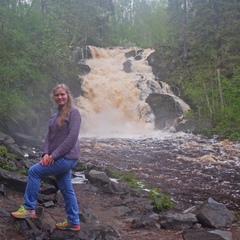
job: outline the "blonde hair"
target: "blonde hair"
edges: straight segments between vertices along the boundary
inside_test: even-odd
[[[63,84],[59,84],[53,88],[52,93],[51,95],[54,100],[55,91],[59,88],[60,88],[64,89],[68,97],[67,103],[61,108],[59,116],[57,123],[57,126],[60,127],[62,126],[63,121],[65,117],[67,117],[70,111],[70,110],[74,104],[74,99],[70,91],[69,87],[65,84],[61,83]]]

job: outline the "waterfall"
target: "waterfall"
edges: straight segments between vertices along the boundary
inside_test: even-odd
[[[150,107],[145,101],[149,94],[154,92],[163,93],[174,95],[166,83],[159,84],[154,78],[151,67],[148,64],[146,58],[154,50],[148,49],[141,51],[141,58],[137,60],[132,57],[126,59],[125,54],[133,50],[138,51],[138,48],[125,49],[117,47],[115,48],[100,48],[89,46],[93,57],[85,62],[91,69],[90,73],[81,77],[83,78],[82,89],[85,95],[78,97],[77,101],[83,120],[81,131],[81,135],[86,136],[104,136],[113,137],[139,135],[146,135],[154,131],[154,116]],[[127,72],[123,70],[123,64],[128,60],[131,65],[131,71]]]

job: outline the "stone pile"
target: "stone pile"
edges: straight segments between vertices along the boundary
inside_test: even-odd
[[[217,202],[210,197],[199,206],[194,206],[181,212],[177,212],[173,210],[169,210],[158,213],[154,212],[152,206],[146,206],[147,211],[139,214],[138,217],[134,216],[131,222],[131,228],[138,229],[156,227],[167,230],[176,230],[177,234],[182,235],[184,240],[191,240],[195,239],[202,240],[233,240],[231,232],[226,230],[234,221],[234,216],[232,212],[228,210],[224,204]],[[81,231],[77,233],[73,233],[68,231],[60,231],[55,229],[56,220],[53,216],[58,215],[58,206],[63,206],[64,202],[61,194],[54,183],[54,178],[45,179],[49,183],[41,188],[38,199],[37,215],[37,219],[20,220],[22,229],[26,232],[26,235],[30,235],[39,240],[48,239],[108,239],[115,240],[120,239],[121,235],[118,231],[110,226],[103,226],[95,216],[87,209],[82,209],[81,215],[82,227]],[[94,188],[95,186],[102,191],[103,194],[112,194],[124,195],[128,194],[136,196],[138,198],[148,198],[148,192],[143,190],[136,190],[122,183],[113,182],[103,171],[90,170],[86,175],[88,188]],[[22,191],[27,182],[27,177],[19,174],[0,169],[0,181],[6,183],[1,185],[0,192],[3,197],[7,197],[7,188],[17,188]],[[131,214],[131,209],[125,206],[123,202],[119,203],[118,210],[122,212],[122,216]],[[4,209],[0,208],[0,212],[5,216],[10,216],[10,213]],[[54,209],[54,214],[49,212],[48,209]]]

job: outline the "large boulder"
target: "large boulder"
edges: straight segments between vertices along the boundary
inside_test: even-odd
[[[199,221],[200,222],[205,226],[211,227],[214,228],[225,227],[229,224],[231,224],[234,220],[234,216],[232,212],[228,210],[224,204],[217,202],[211,198],[210,198],[203,202],[203,203],[199,209],[196,216]]]
[[[172,96],[165,94],[156,93],[152,93],[147,97],[146,101],[150,106],[152,110],[155,117],[155,127],[158,129],[162,129],[169,126],[173,125],[173,123],[177,117],[181,116],[183,112],[180,105],[175,100]]]
[[[73,60],[77,63],[81,63],[83,59],[88,59],[92,58],[92,54],[90,49],[89,46],[80,47],[78,46],[74,48],[72,52],[72,56]]]
[[[165,229],[183,230],[192,228],[198,221],[195,214],[191,213],[180,213],[172,212],[168,211],[170,212],[165,212],[161,213],[159,218],[160,220],[160,225]]]
[[[0,145],[2,145],[6,147],[8,151],[13,153],[20,157],[24,157],[24,155],[20,148],[18,146],[15,142],[13,138],[6,134],[0,132]]]
[[[30,147],[39,148],[37,149],[42,149],[44,142],[44,141],[39,138],[33,137],[34,136],[29,136],[29,135],[17,132],[16,132],[12,135],[16,143],[21,146],[25,145]]]
[[[6,186],[12,189],[23,192],[25,191],[25,188],[27,183],[28,177],[24,175],[18,173],[5,170],[0,168],[0,181],[5,183]]]

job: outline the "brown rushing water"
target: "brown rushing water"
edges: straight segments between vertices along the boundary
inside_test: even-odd
[[[170,134],[158,132],[158,136],[149,137],[121,138],[81,138],[81,161],[90,165],[95,165],[104,168],[111,166],[120,171],[131,171],[137,179],[149,186],[159,188],[171,196],[177,209],[183,209],[200,203],[210,197],[225,204],[231,210],[239,210],[240,204],[240,164],[239,157],[240,155],[239,144],[226,141],[218,141],[211,139],[206,139],[190,134],[186,134],[180,133]]]
[[[191,134],[173,133],[154,131],[154,115],[145,100],[152,93],[167,94],[173,97],[184,112],[190,107],[178,97],[174,95],[167,83],[157,82],[146,59],[154,51],[150,49],[142,49],[138,61],[134,57],[126,58],[126,52],[140,50],[136,48],[127,49],[121,48],[98,48],[89,46],[93,57],[86,60],[86,64],[90,66],[91,72],[83,77],[83,82],[81,86],[84,96],[80,96],[76,101],[83,118],[80,137],[82,142],[81,153],[81,162],[106,168],[110,165],[120,171],[131,171],[135,177],[147,185],[146,188],[156,187],[171,195],[175,203],[175,207],[181,209],[197,204],[210,197],[225,204],[233,210],[238,210],[240,205],[239,180],[240,155],[239,144],[226,141],[218,142],[213,139],[205,139]],[[131,71],[127,73],[122,69],[126,60],[131,62]],[[171,124],[166,121],[166,127],[172,128]],[[141,138],[135,136],[141,134]]]

